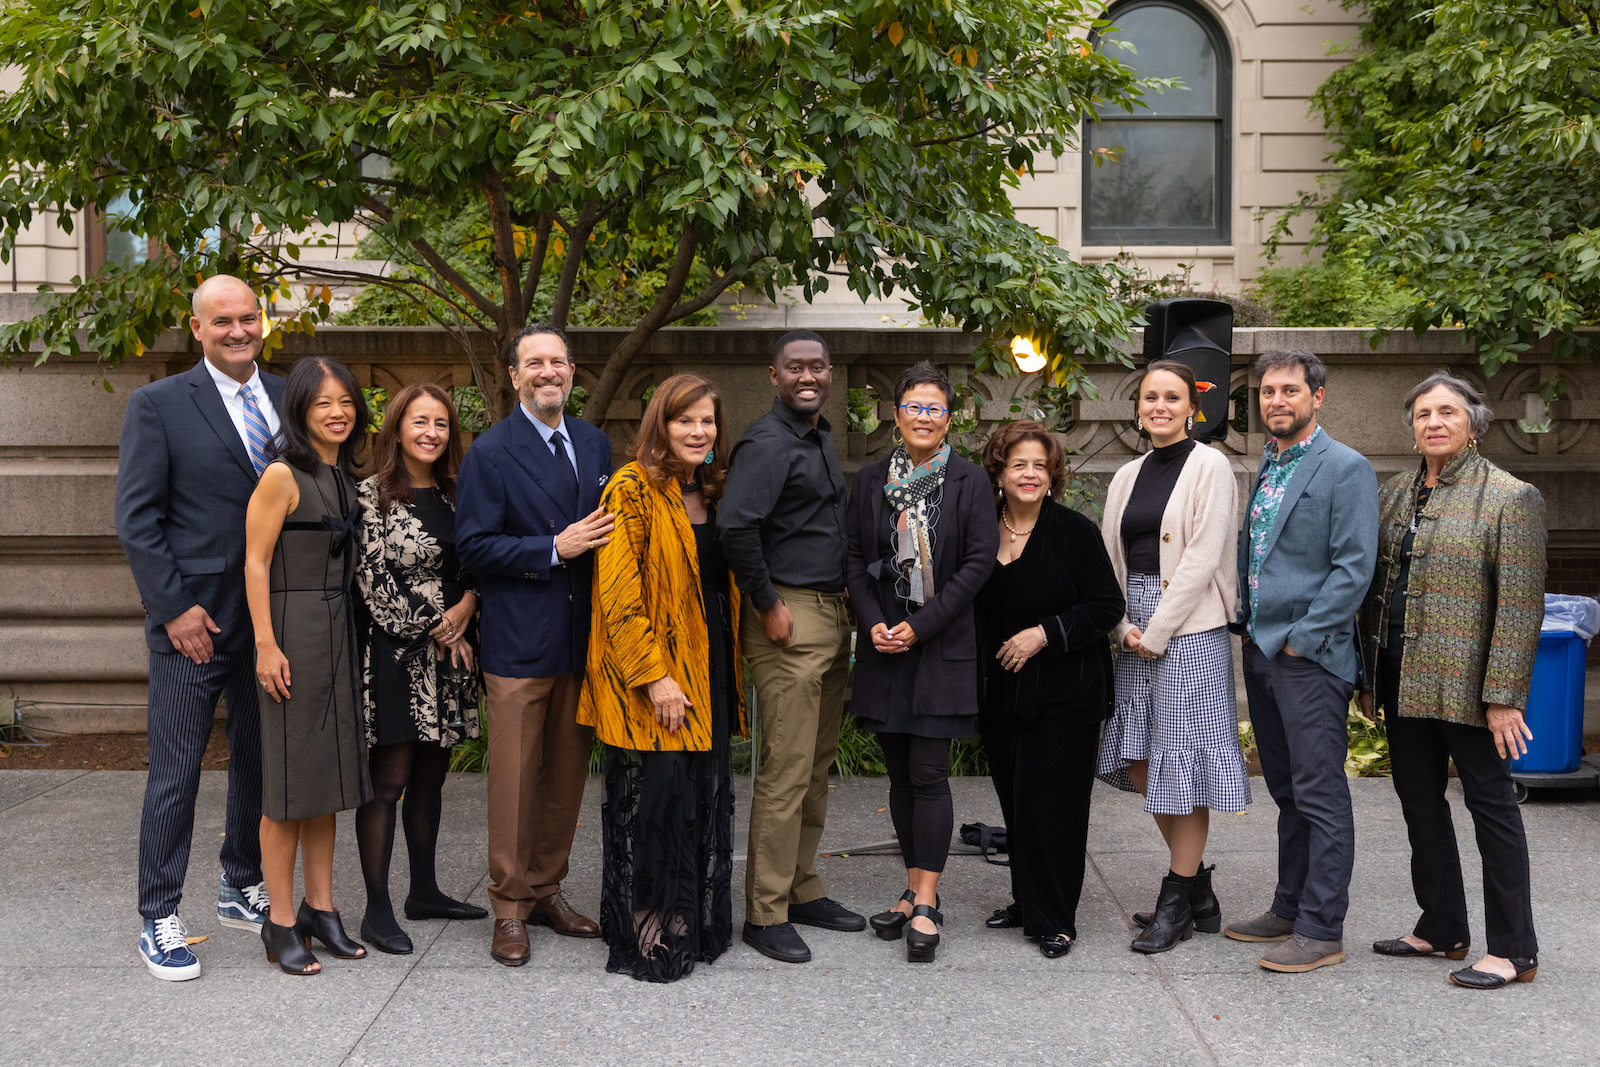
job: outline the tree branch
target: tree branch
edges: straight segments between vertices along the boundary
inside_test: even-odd
[[[941,139],[926,140],[913,142],[913,147],[923,147],[950,144],[982,136],[1005,124],[997,122],[968,133]]]
[[[456,290],[469,300],[482,312],[498,324],[503,323],[503,310],[478,291],[468,280],[446,262],[441,255],[426,242],[418,238],[411,238],[409,243],[444,282]],[[387,223],[393,220],[393,213],[390,208],[373,198],[368,198],[365,207]]]
[[[689,301],[683,302],[674,307],[667,313],[663,325],[680,320],[700,310],[716,300],[732,284],[750,270],[753,265],[766,257],[766,252],[754,249],[740,266],[732,268],[717,279],[698,296]]]
[[[563,269],[552,306],[550,322],[559,329],[565,329],[583,257],[584,248],[594,228],[601,216],[599,203],[591,200],[585,203],[576,222],[567,231],[567,239]]]
[[[504,313],[501,320],[502,334],[507,336],[513,331],[510,319],[523,305],[524,298],[519,283],[514,227],[510,218],[509,198],[502,179],[497,170],[490,168],[483,179],[493,240],[493,262],[501,287]]]
[[[528,272],[523,288],[522,300],[516,325],[519,327],[526,324],[541,280],[543,267],[546,259],[553,222],[553,215],[541,212],[536,227],[534,244],[530,254]]]

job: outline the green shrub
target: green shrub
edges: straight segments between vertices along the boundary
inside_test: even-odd
[[[1327,250],[1321,259],[1292,267],[1273,267],[1262,270],[1251,287],[1250,294],[1272,313],[1278,325],[1289,327],[1385,327],[1398,325],[1415,297],[1411,290],[1395,277],[1367,266],[1368,246],[1361,241],[1337,250]]]

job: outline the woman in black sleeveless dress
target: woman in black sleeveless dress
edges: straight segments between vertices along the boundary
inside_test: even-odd
[[[291,974],[315,974],[321,969],[308,944],[318,938],[339,958],[362,958],[366,950],[347,936],[331,900],[335,813],[360,806],[371,797],[361,726],[355,624],[351,601],[359,514],[352,458],[365,438],[368,411],[360,390],[347,366],[313,356],[297,362],[286,383],[275,459],[265,470],[247,510],[246,590],[255,632],[263,746],[263,817],[260,832],[263,871],[269,892],[279,893],[261,932],[269,958]],[[297,851],[303,863],[305,894],[298,913],[290,914]]]
[[[360,938],[380,951],[406,955],[414,946],[396,921],[389,889],[389,873],[400,799],[411,877],[403,908],[408,919],[482,919],[486,910],[446,896],[437,883],[435,855],[442,810],[442,788],[455,742],[478,733],[478,679],[475,647],[476,583],[461,567],[455,553],[454,492],[463,447],[457,416],[446,392],[430,382],[405,386],[390,402],[373,453],[374,475],[358,485],[362,514],[357,579],[368,619],[363,650],[363,709],[374,798],[357,811],[356,832],[368,898]]]

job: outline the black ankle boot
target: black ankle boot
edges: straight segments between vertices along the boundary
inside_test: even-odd
[[[1221,928],[1221,913],[1220,904],[1213,890],[1211,874],[1215,869],[1215,864],[1208,866],[1199,866],[1189,897],[1195,929],[1207,933],[1218,933]],[[1149,926],[1153,918],[1153,913],[1135,913],[1132,917],[1134,926],[1141,929]]]
[[[366,956],[366,949],[358,942],[350,938],[344,929],[337,910],[321,911],[312,908],[303,899],[296,917],[296,931],[304,940],[308,949],[312,938],[320,939],[336,959],[360,959]]]
[[[279,965],[284,972],[293,975],[317,974],[319,962],[301,936],[297,927],[283,926],[272,921],[269,915],[262,924],[261,939],[265,947],[268,961]]]
[[[1141,935],[1132,941],[1130,948],[1135,951],[1150,954],[1168,951],[1180,941],[1189,939],[1192,935],[1194,924],[1189,897],[1193,880],[1179,878],[1170,874],[1163,881],[1157,907],[1150,922]]]

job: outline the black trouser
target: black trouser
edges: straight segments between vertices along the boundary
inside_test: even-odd
[[[899,733],[877,734],[884,756],[890,784],[890,811],[906,868],[942,872],[945,866],[954,825],[953,804],[948,781],[950,740]]]
[[[1279,809],[1278,883],[1270,910],[1279,917],[1293,920],[1296,932],[1317,940],[1342,940],[1355,847],[1354,818],[1344,765],[1348,749],[1347,712],[1354,687],[1314,662],[1282,651],[1269,659],[1251,642],[1244,644],[1243,663],[1250,713],[1266,785]]]
[[[1055,718],[1021,718],[986,713],[979,718],[979,727],[1006,825],[1013,897],[1022,915],[1024,936],[1034,937],[1064,934],[1076,939],[1075,913],[1080,899],[1085,872],[1087,835],[1101,723],[1075,723]]]
[[[1488,728],[1436,719],[1401,717],[1392,710],[1398,705],[1399,657],[1381,657],[1378,681],[1380,705],[1385,708],[1394,787],[1401,803],[1411,847],[1411,871],[1415,897],[1423,912],[1412,934],[1441,949],[1471,942],[1459,851],[1446,791],[1448,764],[1453,758],[1473,824],[1482,861],[1488,954],[1521,959],[1538,954],[1531,905],[1530,866],[1523,821],[1515,798],[1507,761],[1499,756]]]
[[[212,730],[219,697],[226,691],[229,712],[225,727],[229,748],[228,789],[220,858],[228,883],[239,890],[262,882],[258,832],[262,805],[261,737],[254,649],[214,653],[207,663],[198,665],[180,653],[149,652],[148,736],[150,759],[140,827],[138,907],[143,918],[159,919],[178,910],[189,861],[201,764]]]

